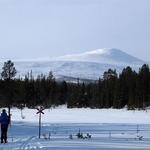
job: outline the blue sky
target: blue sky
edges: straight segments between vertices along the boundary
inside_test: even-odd
[[[118,48],[130,54],[142,59],[150,61],[150,0],[0,0],[0,58],[28,58],[61,56],[67,54],[78,53],[101,48]]]

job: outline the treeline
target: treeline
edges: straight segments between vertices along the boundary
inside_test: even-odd
[[[2,69],[0,83],[0,107],[16,107],[21,108],[25,107],[34,108],[40,105],[46,108],[59,105],[66,104],[68,108],[78,107],[77,108],[83,107],[98,108],[124,108],[125,106],[129,109],[143,109],[150,106],[150,73],[149,66],[145,64],[139,69],[139,72],[135,72],[131,67],[125,67],[119,75],[115,70],[110,69],[103,74],[103,78],[98,80],[94,83],[84,84],[86,83],[81,83],[77,79],[77,83],[57,82],[53,76],[51,71],[48,76],[40,75],[36,78],[32,78],[32,72],[27,75],[23,78],[15,78],[16,73],[17,73],[13,63],[10,61],[4,63],[4,67]]]

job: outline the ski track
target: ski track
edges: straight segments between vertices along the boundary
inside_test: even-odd
[[[42,117],[42,128],[41,139],[38,139],[38,115],[36,115],[36,110],[26,109],[23,110],[24,120],[20,116],[19,109],[12,109],[12,122],[9,128],[8,133],[8,144],[0,144],[0,150],[150,150],[150,118],[149,120],[150,110],[144,111],[128,111],[125,109],[120,110],[106,109],[99,110],[87,109],[67,109],[66,106],[61,106],[61,107],[53,109],[44,110],[45,113]],[[75,136],[80,130],[85,136],[87,132],[92,135],[92,139],[79,139]],[[73,139],[69,139],[69,134],[73,134]],[[45,134],[47,139],[44,138],[43,134]],[[49,140],[49,135],[51,135]],[[142,138],[140,141],[140,136]]]
[[[11,128],[11,135],[9,131],[9,137],[8,139],[9,143],[0,145],[0,150],[100,150],[149,150],[150,144],[150,125],[143,125],[141,124],[137,126],[136,124],[59,124],[43,124],[42,129],[41,139],[38,139],[37,134],[38,136],[38,129],[36,125],[31,123],[27,125],[23,123],[19,125],[16,121],[16,124],[14,123]],[[92,135],[92,139],[79,139],[75,136],[79,130],[85,135],[88,133]],[[73,139],[69,139],[69,134],[73,134]],[[51,134],[50,140],[48,137],[48,133],[52,133]],[[142,141],[141,139],[140,141],[138,136],[143,136]],[[46,134],[47,139],[44,139],[43,133],[44,134]]]
[[[26,150],[26,149],[30,150],[30,143],[33,138],[35,138],[35,136],[33,136],[31,137],[24,142],[23,141],[23,145],[22,143],[19,149],[20,150]]]

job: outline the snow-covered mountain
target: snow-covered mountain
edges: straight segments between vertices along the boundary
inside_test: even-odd
[[[58,57],[44,60],[44,59],[39,60],[41,59],[28,60],[20,61],[22,60],[15,61],[17,60],[12,60],[15,62],[15,66],[18,72],[18,75],[23,76],[32,70],[33,75],[36,76],[39,74],[43,73],[44,74],[48,74],[49,71],[52,71],[56,78],[65,79],[65,81],[67,77],[87,79],[97,79],[102,76],[103,72],[108,70],[109,68],[116,69],[118,73],[119,72],[125,67],[130,65],[133,69],[138,70],[139,67],[145,63],[145,62],[122,51],[117,49],[99,49],[97,50],[90,51],[83,53],[79,54],[75,54]]]
[[[68,61],[72,61],[91,62],[107,64],[116,65],[120,65],[118,66],[124,65],[122,66],[127,65],[131,65],[135,66],[136,65],[142,64],[145,62],[141,60],[126,53],[118,49],[108,49],[104,48],[106,49],[101,49],[85,52],[86,53],[76,54],[63,56],[56,58],[59,60]]]

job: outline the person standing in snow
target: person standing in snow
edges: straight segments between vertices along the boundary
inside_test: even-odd
[[[9,121],[10,120],[8,115],[7,114],[5,109],[3,109],[0,117],[1,129],[1,143],[7,143],[7,133]]]

